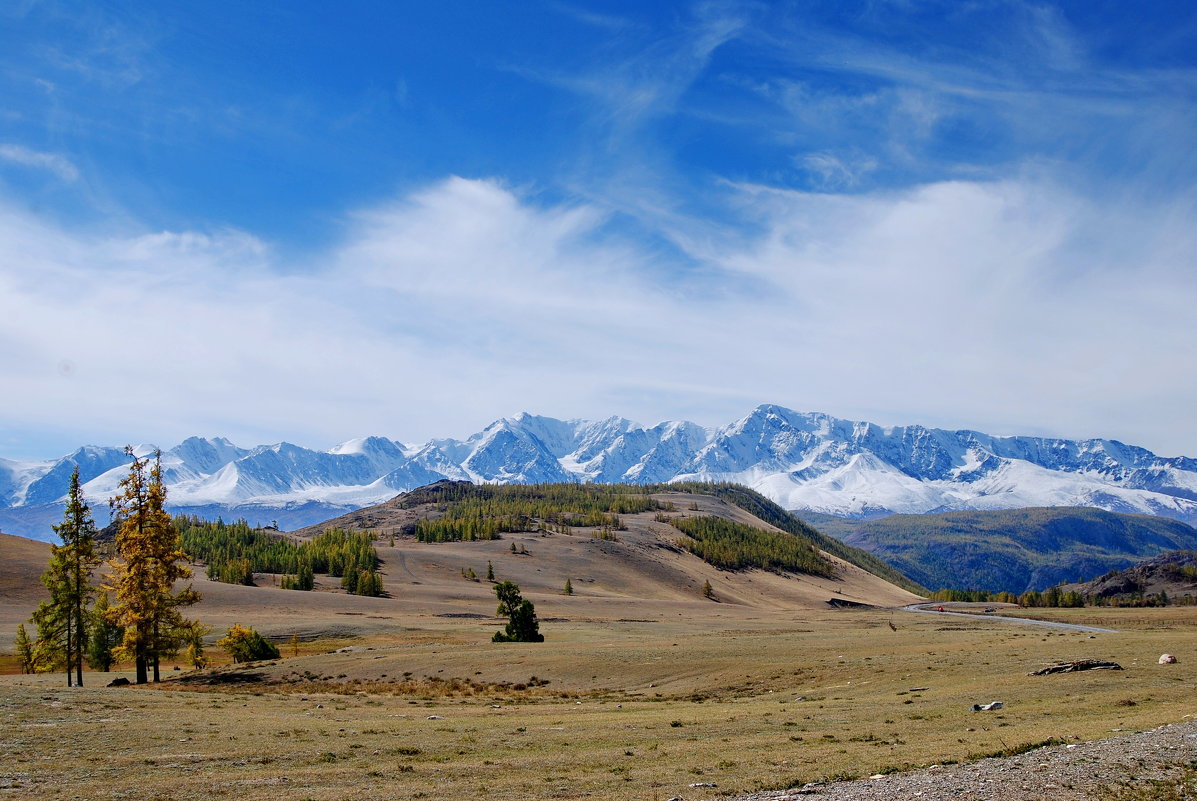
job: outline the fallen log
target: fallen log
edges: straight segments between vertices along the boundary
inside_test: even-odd
[[[1069,662],[1058,663],[1027,674],[1032,676],[1100,669],[1123,670],[1122,666],[1114,662],[1092,659],[1083,659]]]

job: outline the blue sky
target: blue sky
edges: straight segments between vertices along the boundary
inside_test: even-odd
[[[679,418],[721,425],[764,401],[876,422],[1118,439],[1171,455],[1197,455],[1197,370],[1197,10],[1189,3],[859,2],[596,3],[542,2],[187,4],[15,0],[0,10],[0,456],[49,459],[83,443],[156,442],[166,447],[190,434],[227,435],[244,446],[285,439],[316,447],[371,433],[408,441],[466,434],[520,409],[560,417],[626,416],[647,424]]]

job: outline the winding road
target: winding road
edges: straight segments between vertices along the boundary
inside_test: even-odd
[[[1092,633],[1116,633],[1112,629],[1023,618],[1011,617],[992,614],[981,614],[947,611],[939,611],[937,604],[915,604],[903,608],[905,611],[992,621],[1039,626],[1063,630]]]

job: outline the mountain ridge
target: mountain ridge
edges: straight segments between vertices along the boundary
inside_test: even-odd
[[[386,500],[405,490],[444,479],[492,483],[536,483],[562,481],[647,484],[680,481],[733,482],[753,488],[786,509],[864,519],[892,514],[1031,507],[1082,506],[1197,522],[1197,458],[1160,457],[1145,449],[1106,439],[1071,440],[1024,436],[1000,437],[969,430],[944,430],[915,425],[889,427],[765,404],[732,423],[711,430],[686,421],[666,421],[647,428],[615,415],[600,421],[564,420],[524,413],[498,420],[465,439],[435,439],[413,445],[375,436],[357,438],[321,452],[285,442],[242,449],[226,439],[192,437],[161,453],[170,507],[297,527]],[[0,530],[48,540],[51,535],[46,521],[65,495],[70,472],[78,463],[85,494],[98,508],[112,496],[129,460],[121,447],[86,446],[58,459],[32,463],[0,459]],[[152,453],[152,446],[138,445],[136,453]]]

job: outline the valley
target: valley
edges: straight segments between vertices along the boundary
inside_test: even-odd
[[[17,675],[8,656],[0,683],[0,784],[16,798],[141,797],[180,800],[233,796],[251,801],[289,796],[324,801],[476,795],[491,798],[710,799],[977,760],[1046,743],[1076,744],[1183,720],[1192,713],[1191,686],[1197,679],[1197,613],[1194,608],[1018,610],[1021,615],[1110,629],[1102,633],[1038,629],[986,618],[958,618],[904,611],[918,597],[847,560],[867,557],[850,549],[822,555],[836,566],[832,576],[757,569],[723,570],[681,547],[670,517],[719,518],[770,530],[770,524],[718,496],[692,492],[654,493],[656,508],[619,515],[619,526],[553,529],[540,519],[492,540],[422,542],[404,531],[449,509],[432,488],[334,520],[341,527],[373,531],[386,597],[347,595],[334,577],[318,576],[313,592],[282,589],[279,575],[256,574],[254,586],[209,581],[200,566],[193,582],[204,598],[189,611],[219,634],[235,623],[254,627],[279,645],[281,658],[235,666],[209,642],[213,667],[198,672],[171,660],[161,683],[117,689],[102,685],[129,672],[85,673],[86,687],[65,689],[62,674]],[[0,624],[7,635],[40,598],[38,580],[49,546],[0,536]],[[492,643],[501,624],[488,572],[519,584],[539,616],[544,643]],[[1126,669],[1032,678],[1026,674],[1053,662],[1085,658],[1115,660]],[[1084,797],[1085,782],[1075,781],[1059,797]],[[972,712],[972,705],[1003,701],[1000,711]],[[442,486],[440,491],[485,495],[488,490]],[[1163,651],[1181,655],[1178,664],[1156,664]]]

